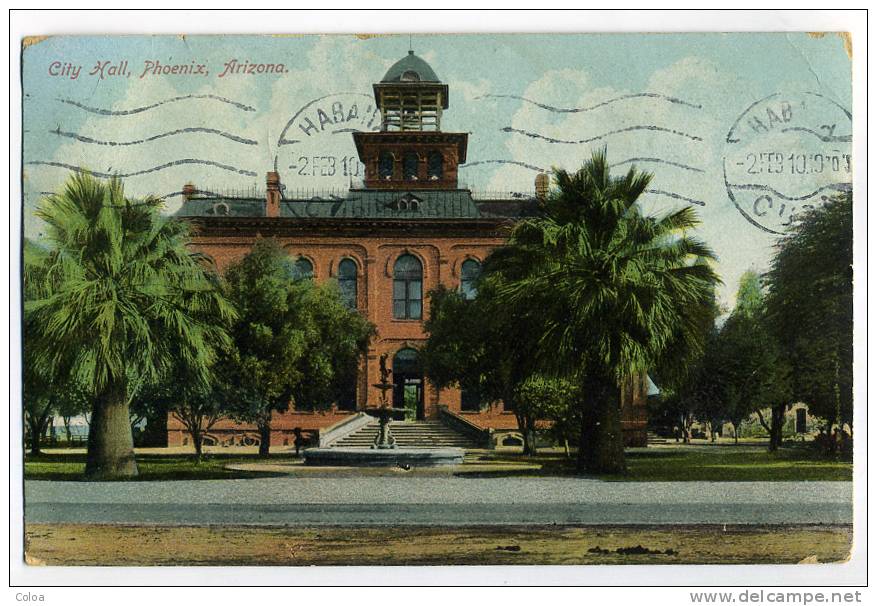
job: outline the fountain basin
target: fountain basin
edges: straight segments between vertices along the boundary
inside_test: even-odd
[[[462,464],[464,455],[464,449],[451,447],[443,448],[407,448],[403,447],[380,449],[350,448],[338,447],[340,448],[310,448],[303,451],[305,464],[316,466],[361,467],[392,467],[396,466],[429,467]]]

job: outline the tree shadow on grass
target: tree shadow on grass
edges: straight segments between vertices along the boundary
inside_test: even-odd
[[[201,462],[197,463],[192,455],[141,454],[136,457],[139,473],[136,477],[120,479],[114,481],[169,481],[190,480],[251,479],[275,477],[284,477],[285,474],[276,472],[227,469],[227,465],[232,463],[261,462],[277,462],[281,460],[288,460],[289,456],[277,455],[267,458],[259,458],[257,454],[211,454],[203,455]],[[25,456],[24,480],[71,481],[87,481],[84,475],[86,455],[82,453],[44,453],[37,456]]]

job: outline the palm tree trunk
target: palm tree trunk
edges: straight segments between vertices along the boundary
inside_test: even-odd
[[[116,384],[109,387],[96,400],[90,426],[85,474],[89,480],[132,477],[138,474],[133,447],[133,436],[130,423],[128,402],[124,386]]]
[[[581,415],[576,465],[576,471],[581,474],[589,470],[589,461],[593,458],[594,440],[594,433],[596,418],[594,411],[596,401],[599,397],[593,382],[585,378],[580,396]]]
[[[599,398],[595,400],[596,408],[595,413],[595,424],[593,434],[593,445],[587,465],[588,472],[603,474],[620,474],[626,471],[624,452],[623,434],[621,426],[621,389],[611,380],[607,380]]]

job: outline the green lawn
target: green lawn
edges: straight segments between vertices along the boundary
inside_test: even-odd
[[[628,474],[621,476],[602,476],[607,481],[846,481],[852,480],[852,466],[850,462],[821,457],[808,448],[800,446],[782,448],[778,453],[769,453],[764,446],[679,446],[639,449],[627,453]],[[291,464],[297,460],[285,453],[272,455],[267,461],[252,454],[207,454],[200,464],[196,464],[190,455],[153,453],[136,455],[140,472],[137,481],[251,478],[280,475],[276,472],[232,470],[226,468],[228,464],[265,462],[274,465]],[[470,477],[575,476],[574,460],[557,453],[544,453],[530,458],[512,453],[483,451],[469,455],[465,464],[452,470],[455,475]],[[85,455],[80,453],[51,453],[25,459],[25,479],[78,481],[83,479]],[[287,467],[295,475],[300,465]],[[368,469],[369,476],[381,470]],[[339,471],[325,470],[331,474]]]
[[[628,455],[629,476],[618,479],[646,481],[696,481],[798,481],[803,480],[852,481],[852,463],[819,456],[807,448],[798,447],[784,448],[775,453],[770,453],[763,447],[748,449],[716,446],[687,450],[660,450],[644,453],[637,452]]]
[[[604,480],[615,481],[805,481],[810,480],[833,481],[850,481],[852,477],[852,463],[819,456],[806,447],[786,447],[775,453],[769,453],[765,447],[758,446],[742,447],[719,446],[691,447],[682,446],[670,448],[654,448],[626,453],[628,474],[617,476],[601,476]],[[534,457],[527,457],[504,454],[486,456],[480,463],[497,466],[496,471],[481,469],[473,475],[486,477],[524,475],[574,475],[574,461],[561,455],[545,454]],[[504,468],[525,462],[540,464],[540,469],[517,470]],[[465,467],[459,473],[466,474]]]
[[[226,464],[265,461],[254,455],[238,455],[216,454],[207,455],[197,465],[192,456],[183,454],[137,454],[139,474],[134,480],[139,481],[213,479],[269,477],[277,474],[262,472],[253,472],[225,469]],[[54,454],[41,454],[37,457],[25,456],[24,479],[76,481],[84,480],[85,454],[75,453]],[[290,462],[296,460],[285,455],[273,455],[266,462],[275,463]]]

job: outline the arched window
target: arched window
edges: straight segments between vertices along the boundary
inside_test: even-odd
[[[312,261],[304,257],[298,257],[293,264],[291,272],[293,281],[294,280],[312,279],[314,274]]]
[[[420,319],[422,315],[422,265],[418,258],[410,254],[404,254],[398,258],[394,265],[393,284],[393,318],[398,319]]]
[[[476,284],[481,272],[481,264],[477,261],[473,259],[467,259],[462,263],[461,270],[461,294],[466,299],[472,299],[476,296],[477,292]]]
[[[357,265],[352,259],[344,259],[339,263],[338,270],[338,281],[342,299],[347,306],[352,309],[357,308]]]
[[[406,152],[403,156],[403,178],[406,180],[418,180],[418,168],[419,160],[417,154],[414,152]]]
[[[443,155],[437,151],[433,151],[429,153],[427,163],[429,180],[441,180],[443,177]]]
[[[394,158],[391,152],[387,151],[382,151],[379,157],[378,170],[380,179],[385,180],[390,180],[393,178],[394,168]]]

